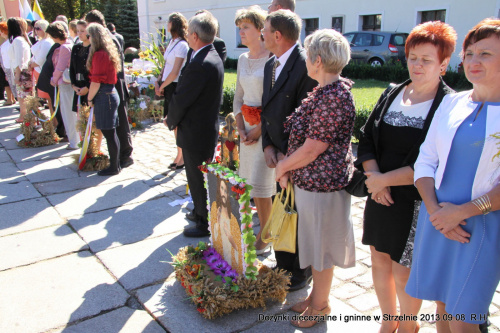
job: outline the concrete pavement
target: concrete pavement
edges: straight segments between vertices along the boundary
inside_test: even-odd
[[[19,113],[8,107],[0,107],[0,332],[110,332],[233,332],[237,331],[258,332],[264,331],[291,332],[295,330],[285,318],[294,314],[288,308],[307,294],[307,290],[290,293],[285,303],[268,303],[266,309],[242,310],[212,321],[202,319],[174,276],[167,249],[174,253],[181,247],[199,242],[182,236],[182,229],[190,223],[184,217],[187,207],[168,205],[173,201],[185,198],[185,171],[165,171],[175,156],[174,136],[160,123],[148,123],[143,130],[133,132],[135,164],[113,177],[98,177],[95,172],[78,172],[75,159],[79,152],[65,150],[66,144],[37,148],[19,148],[15,141],[19,126],[13,122]],[[373,318],[380,313],[371,278],[371,264],[368,246],[361,245],[363,200],[355,198],[351,207],[355,227],[357,266],[350,269],[337,269],[330,293],[334,320],[318,324],[310,332],[377,332],[379,325]],[[500,294],[498,290],[490,308],[492,314],[490,332],[497,332],[500,325]],[[420,332],[435,332],[435,324],[424,321]],[[432,302],[424,302],[422,313],[433,313],[435,308]],[[260,258],[270,264],[274,261],[273,254]],[[267,320],[259,320],[259,314],[269,316]]]

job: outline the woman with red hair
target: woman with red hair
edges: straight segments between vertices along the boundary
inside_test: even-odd
[[[500,91],[497,86],[500,81],[500,19],[485,19],[470,30],[464,40],[462,54],[465,74],[474,89],[446,96],[437,110],[415,165],[415,184],[423,200],[418,220],[413,261],[406,289],[409,295],[422,299],[435,300],[437,304],[436,326],[439,332],[479,332],[479,324],[486,321],[488,311],[500,279],[500,172],[498,166],[498,135],[500,131]]]
[[[413,166],[417,158],[420,146],[424,140],[435,112],[445,95],[453,92],[443,81],[441,77],[445,72],[456,43],[456,31],[451,27],[441,21],[423,23],[414,28],[407,39],[405,48],[410,79],[385,92],[379,100],[362,130],[358,151],[357,167],[364,170],[367,177],[366,184],[370,194],[365,205],[362,243],[370,246],[374,286],[383,315],[397,315],[396,299],[400,300],[400,315],[417,315],[421,305],[421,300],[410,297],[405,291],[412,261],[413,242],[421,198],[413,183]],[[399,327],[398,332],[414,332],[418,330],[418,324],[414,321],[403,321],[383,320],[380,332],[394,332]]]

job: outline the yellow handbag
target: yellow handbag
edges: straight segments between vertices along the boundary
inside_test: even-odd
[[[296,252],[297,215],[297,213],[294,209],[294,194],[293,187],[289,181],[286,191],[282,190],[280,194],[275,196],[271,212],[270,217],[261,233],[261,240],[266,243],[272,242],[275,251],[283,251],[292,253]],[[283,200],[284,192],[287,193],[284,202]]]

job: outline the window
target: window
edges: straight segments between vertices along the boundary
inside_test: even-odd
[[[236,47],[239,48],[246,48],[246,46],[242,44],[241,39],[240,32],[239,34],[240,30],[239,27],[236,27]]]
[[[423,11],[420,12],[420,16],[421,18],[419,23],[422,23],[430,21],[438,21],[445,22],[446,12],[446,10],[442,9],[444,10]]]
[[[362,31],[380,31],[381,29],[381,21],[382,17],[381,13],[376,15],[365,15],[361,16],[362,20]]]
[[[396,46],[405,46],[406,39],[408,35],[409,34],[393,34],[391,37],[390,44],[392,44]]]
[[[373,35],[369,34],[361,33],[359,33],[354,40],[353,44],[355,45],[353,46],[361,46],[359,47],[366,46],[371,46],[372,40]]]
[[[351,45],[353,41],[353,39],[355,35],[354,33],[347,33],[349,34],[345,34],[344,36]]]
[[[343,16],[340,16],[336,17],[332,17],[332,29],[333,29],[339,32],[339,33],[343,33],[343,21],[344,17]]]
[[[311,34],[315,31],[319,29],[319,19],[317,18],[313,18],[311,19],[306,19],[304,20],[305,24],[305,36],[307,36]]]

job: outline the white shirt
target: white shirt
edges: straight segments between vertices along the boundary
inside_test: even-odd
[[[464,120],[473,112],[477,109],[479,103],[473,102],[470,98],[472,90],[459,93],[446,95],[443,99],[435,114],[425,140],[420,149],[420,153],[414,166],[414,180],[424,177],[435,178],[435,188],[439,189],[442,181],[453,139],[457,130]],[[485,140],[479,163],[475,175],[472,191],[472,198],[476,198],[488,192],[500,182],[500,168],[498,168],[498,159],[493,159],[493,157],[498,151],[497,144],[498,140],[491,137],[491,135],[500,132],[500,103],[490,103],[486,102],[481,112],[487,112]]]
[[[189,60],[193,59],[194,59],[194,58],[198,52],[199,52],[203,49],[213,44],[209,44],[207,45],[206,45],[202,47],[196,51],[191,54],[191,59]]]
[[[171,41],[167,47],[164,54],[165,64],[165,68],[163,72],[162,81],[165,81],[168,76],[171,72],[174,66],[176,58],[183,58],[185,62],[189,47],[186,41],[179,38],[175,38],[177,39]],[[177,82],[180,75],[178,75],[173,82]]]
[[[279,61],[280,65],[276,68],[275,75],[275,81],[277,81],[279,76],[287,61],[294,48],[299,46],[296,44],[293,46],[277,59]]]
[[[423,129],[425,120],[432,105],[433,99],[419,103],[408,105],[404,104],[403,98],[406,88],[400,91],[389,107],[382,120],[387,124],[397,127],[410,127]]]
[[[54,41],[53,40],[49,38],[45,38],[40,40],[30,48],[33,55],[32,59],[34,63],[35,63],[40,67],[35,67],[35,71],[39,73],[41,72],[42,67],[46,60],[47,55],[54,43]]]
[[[30,46],[26,40],[21,36],[17,36],[13,41],[10,48],[9,53],[11,64],[10,68],[14,71],[18,66],[22,70],[28,68],[29,62],[31,57]]]
[[[10,51],[11,45],[8,39],[0,46],[0,50],[2,58],[2,62],[3,66],[5,69],[9,69],[11,68]]]

